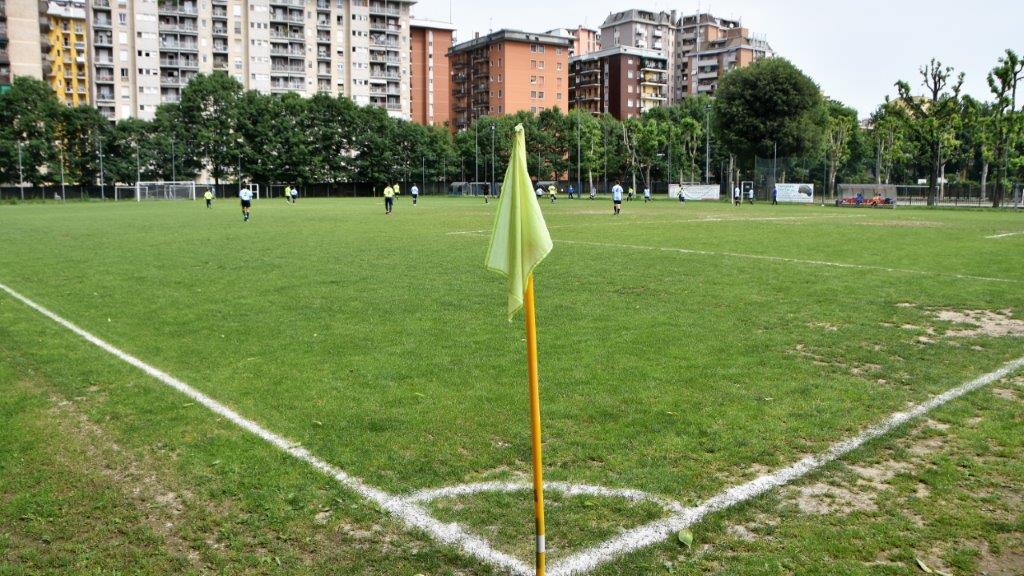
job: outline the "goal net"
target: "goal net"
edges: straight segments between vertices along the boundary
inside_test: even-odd
[[[196,183],[188,181],[180,182],[138,182],[135,187],[135,199],[140,202],[146,200],[195,200],[196,196]]]

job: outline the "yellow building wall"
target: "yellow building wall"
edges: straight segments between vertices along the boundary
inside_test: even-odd
[[[64,104],[75,106],[89,104],[88,76],[89,72],[87,48],[86,24],[84,20],[60,17],[50,15],[48,38],[50,45],[49,58],[50,64],[49,79],[59,101]],[[72,90],[68,93],[69,86]]]

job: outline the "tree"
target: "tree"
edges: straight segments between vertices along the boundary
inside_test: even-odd
[[[20,163],[25,182],[38,186],[52,180],[52,173],[47,174],[47,168],[53,165],[54,159],[58,157],[54,150],[56,127],[62,110],[51,87],[45,82],[25,76],[16,76],[8,91],[0,95],[0,136],[2,160],[0,164],[0,181],[19,182],[19,149],[21,158]]]
[[[960,111],[960,93],[964,78],[963,72],[954,77],[952,67],[944,67],[940,61],[932,59],[929,64],[918,69],[927,94],[922,98],[913,95],[909,84],[901,80],[896,83],[900,99],[909,111],[912,121],[910,125],[924,140],[928,145],[931,168],[929,176],[929,187],[928,206],[935,205],[943,165],[942,154],[942,142],[949,136],[951,122]]]
[[[822,139],[822,127],[826,125],[825,110],[819,88],[810,78],[783,57],[758,60],[749,66],[728,72],[722,79],[717,90],[714,108],[715,130],[720,140],[730,153],[738,157],[741,161],[751,162],[757,157],[770,157],[776,153],[781,156],[799,156],[818,153]]]
[[[909,120],[904,106],[899,102],[894,102],[886,98],[885,102],[873,113],[870,119],[871,126],[869,136],[874,149],[874,167],[873,171],[876,184],[889,183],[893,165],[907,159],[907,150],[910,146],[907,133]]]
[[[58,175],[61,168],[59,164],[62,158],[65,181],[69,183],[92,184],[98,182],[100,171],[99,153],[102,143],[109,138],[111,130],[110,122],[95,108],[84,106],[62,107],[54,131],[54,143],[60,157],[51,160],[50,173]]]
[[[217,184],[237,166],[242,142],[236,130],[238,104],[242,91],[242,86],[237,80],[223,72],[215,72],[209,75],[200,74],[193,78],[182,91],[180,105],[181,126],[193,137],[193,145],[196,155],[210,172]],[[274,117],[275,121],[284,121],[288,118]]]
[[[835,188],[837,175],[839,171],[850,158],[851,152],[851,141],[854,137],[858,129],[857,112],[835,100],[828,100],[827,109],[828,116],[825,137],[825,153],[828,166],[828,192],[830,196],[835,196],[836,192]]]
[[[996,189],[993,195],[993,207],[1000,207],[1004,196],[1009,167],[1009,153],[1020,136],[1020,122],[1016,110],[1016,87],[1024,70],[1024,63],[1014,51],[1008,49],[998,61],[998,65],[987,75],[987,83],[994,98],[990,115],[995,161],[999,171]]]

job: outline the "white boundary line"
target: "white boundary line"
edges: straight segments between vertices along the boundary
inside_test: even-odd
[[[591,222],[571,224],[549,225],[548,229],[553,229],[615,225],[663,225],[687,223],[747,222],[754,221],[799,221],[844,218],[855,218],[862,215],[825,215],[803,216],[771,217],[746,217],[714,216],[686,219],[658,220],[634,220],[607,222]],[[480,230],[457,231],[447,232],[446,235],[477,235],[491,232],[491,229],[482,229]]]
[[[532,568],[513,556],[497,551],[485,540],[467,532],[459,524],[442,522],[431,516],[427,510],[420,505],[374,487],[317,457],[297,443],[271,432],[178,379],[115,347],[29,299],[0,282],[0,288],[18,300],[89,342],[174,389],[287,454],[310,465],[323,474],[334,479],[341,485],[400,519],[409,527],[422,530],[441,543],[457,547],[470,556],[518,575],[528,576],[533,573]]]
[[[779,256],[702,250],[671,247],[664,247],[559,239],[554,239],[554,243],[562,243],[596,247],[671,252],[694,255],[731,257],[791,263],[796,264],[877,271],[928,276],[934,276],[967,280],[1006,283],[1024,283],[1024,280],[1020,280],[949,273],[887,267],[874,265],[847,263],[784,257]],[[460,232],[463,235],[484,237],[482,234],[471,232]]]
[[[1007,283],[1020,283],[1024,281],[1020,280],[949,273],[897,268],[872,265],[834,262],[744,253],[710,251],[693,249],[666,247],[657,247],[638,245],[555,239],[553,242],[611,248],[625,248],[639,250],[674,252],[678,253],[711,256],[721,256],[762,260],[810,265],[854,269],[881,271],[885,272],[944,277],[960,279]]]
[[[1002,238],[1024,234],[1024,230],[1019,232],[1015,232],[999,234],[985,237],[987,239],[997,239]]]
[[[856,436],[834,443],[823,453],[805,458],[789,466],[726,490],[692,508],[639,491],[555,482],[546,482],[544,486],[569,495],[588,495],[627,498],[632,501],[654,501],[673,513],[668,517],[631,529],[601,544],[571,555],[551,566],[550,576],[580,576],[625,554],[659,543],[676,531],[691,526],[710,514],[725,510],[808,475],[879,437],[951,401],[1003,378],[1024,367],[1023,357],[1008,362],[996,370],[947,391],[901,412],[894,413],[881,422],[866,429]],[[394,495],[374,487],[315,456],[298,444],[271,432],[183,382],[102,340],[1,283],[0,288],[16,299],[96,346],[174,389],[294,458],[302,461],[403,521],[411,528],[423,530],[441,543],[456,546],[471,557],[521,576],[531,576],[533,569],[513,556],[496,550],[485,540],[468,532],[457,524],[438,521],[421,505],[442,498],[467,495],[491,491],[522,491],[531,488],[523,482],[487,482],[420,491],[405,497]]]

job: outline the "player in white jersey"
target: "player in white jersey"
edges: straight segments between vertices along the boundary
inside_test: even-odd
[[[622,199],[623,193],[623,189],[618,181],[616,182],[612,189],[613,210],[613,214],[616,215],[620,214],[621,210]]]
[[[243,217],[243,221],[247,222],[250,218],[252,195],[251,189],[244,188],[239,191],[239,197],[240,199]]]
[[[415,184],[411,187],[410,192],[412,196],[413,204],[414,206],[417,205],[419,193],[419,189]]]

